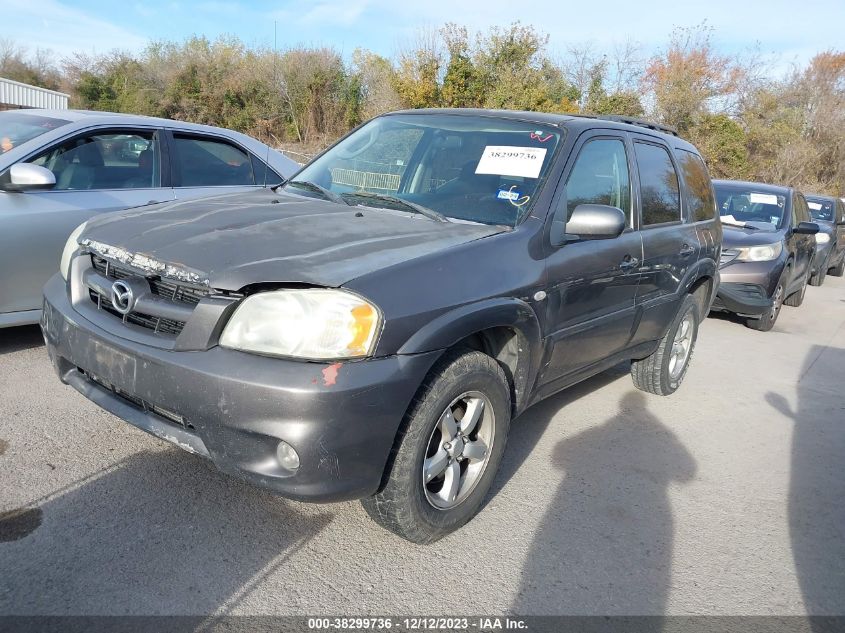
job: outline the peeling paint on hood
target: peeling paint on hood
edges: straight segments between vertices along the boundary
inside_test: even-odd
[[[182,282],[208,286],[210,281],[200,273],[186,268],[159,261],[149,256],[139,253],[132,253],[122,248],[106,244],[86,238],[81,241],[81,245],[90,251],[102,257],[116,261],[146,273],[152,273],[167,278]]]
[[[224,290],[236,291],[253,283],[300,283],[336,287],[372,272],[445,249],[509,230],[500,226],[436,222],[417,214],[364,207],[354,207],[283,192],[261,190],[138,208],[102,216],[90,222],[82,237],[82,244],[98,244],[112,254],[132,258],[128,263],[163,274],[186,275],[178,278]]]

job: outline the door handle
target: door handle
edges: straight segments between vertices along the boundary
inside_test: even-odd
[[[630,256],[626,256],[619,265],[620,269],[625,270],[629,270],[638,266],[639,264],[639,259]]]
[[[695,252],[695,248],[688,244],[684,244],[680,250],[679,255],[686,257],[691,255]]]

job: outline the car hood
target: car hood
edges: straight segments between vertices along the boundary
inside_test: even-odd
[[[81,236],[82,242],[103,253],[162,274],[197,281],[219,289],[235,291],[254,283],[300,283],[336,287],[373,271],[430,253],[508,230],[504,227],[475,224],[438,222],[414,213],[345,205],[267,189],[252,192],[226,195],[138,208],[103,216],[91,222]]]
[[[770,244],[783,240],[783,232],[779,230],[752,229],[732,226],[723,223],[723,249],[741,248],[751,246]]]

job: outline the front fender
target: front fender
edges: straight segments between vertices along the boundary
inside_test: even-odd
[[[495,298],[460,306],[439,316],[415,332],[398,350],[398,354],[414,354],[450,348],[466,338],[492,328],[507,327],[517,334],[518,352],[513,373],[516,412],[521,411],[528,402],[528,392],[534,382],[541,357],[542,339],[541,330],[537,316],[531,305],[519,299],[507,298]]]

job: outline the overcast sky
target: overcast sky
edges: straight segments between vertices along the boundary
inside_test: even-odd
[[[695,25],[705,21],[714,28],[714,41],[718,48],[729,53],[744,51],[758,42],[762,52],[773,59],[777,70],[805,62],[817,52],[828,49],[845,49],[845,0],[773,0],[749,2],[742,0],[710,0],[706,2],[605,0],[598,2],[555,0],[314,0],[310,1],[128,0],[124,2],[89,0],[0,0],[2,15],[0,37],[12,39],[30,48],[48,48],[62,56],[74,51],[101,53],[116,49],[138,51],[151,39],[181,39],[194,34],[212,38],[231,33],[249,44],[273,46],[274,21],[277,24],[279,49],[300,44],[333,46],[348,57],[356,47],[365,47],[387,56],[392,54],[422,26],[435,27],[449,21],[465,25],[472,31],[519,20],[549,34],[551,53],[563,53],[572,43],[594,42],[597,50],[605,51],[628,39],[640,43],[647,54],[662,47],[673,27]]]

